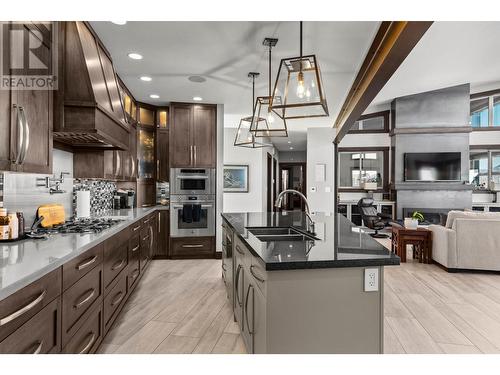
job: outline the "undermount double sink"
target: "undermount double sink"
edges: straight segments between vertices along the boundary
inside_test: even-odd
[[[261,241],[265,242],[278,241],[305,241],[320,240],[312,234],[308,232],[304,232],[295,228],[291,227],[247,227],[246,229]]]

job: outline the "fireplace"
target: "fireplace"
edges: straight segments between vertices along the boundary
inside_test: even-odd
[[[413,212],[417,211],[422,213],[427,223],[432,224],[445,225],[447,218],[448,212],[452,209],[438,208],[403,208],[403,218],[411,217]]]

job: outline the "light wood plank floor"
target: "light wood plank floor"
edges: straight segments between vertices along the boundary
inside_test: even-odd
[[[234,323],[230,306],[225,296],[225,291],[220,272],[220,260],[154,260],[101,346],[99,353],[246,353],[236,322]],[[407,264],[385,268],[385,290],[384,345],[386,353],[500,353],[500,275],[463,273],[451,274],[434,265],[419,264],[410,259]]]

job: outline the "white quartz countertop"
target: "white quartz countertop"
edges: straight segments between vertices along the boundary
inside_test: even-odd
[[[0,300],[2,300],[57,268],[86,251],[104,241],[145,216],[157,210],[168,210],[169,206],[153,206],[146,208],[119,210],[114,211],[110,217],[123,220],[123,221],[99,233],[93,234],[53,234],[47,239],[36,240],[32,239],[9,243],[0,244]]]

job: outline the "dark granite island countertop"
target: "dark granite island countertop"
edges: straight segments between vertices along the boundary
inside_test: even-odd
[[[237,236],[247,245],[254,256],[260,257],[269,271],[276,270],[357,267],[399,265],[401,259],[378,242],[355,226],[346,218],[340,214],[329,216],[323,213],[319,213],[312,216],[316,224],[316,236],[320,240],[308,241],[261,241],[246,228],[255,227],[294,227],[302,230],[306,229],[306,217],[304,212],[275,212],[223,213],[222,217],[232,228]]]

